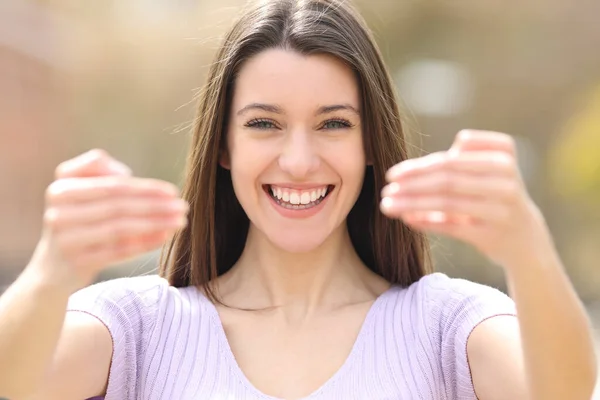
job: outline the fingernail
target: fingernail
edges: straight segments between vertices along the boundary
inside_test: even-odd
[[[400,185],[396,182],[392,182],[384,187],[382,191],[382,197],[388,197],[397,193],[400,192]]]
[[[392,207],[393,203],[393,199],[389,197],[384,197],[381,202],[381,207],[384,209],[388,210]]]

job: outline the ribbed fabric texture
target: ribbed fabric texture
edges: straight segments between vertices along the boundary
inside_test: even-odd
[[[73,312],[85,312],[96,317],[107,326],[113,338],[114,348],[106,400],[281,400],[262,393],[249,382],[235,361],[215,307],[200,291],[193,287],[174,288],[158,275],[117,279],[95,284],[72,295],[67,309]],[[510,298],[494,288],[459,279],[452,279],[441,273],[428,275],[407,288],[393,287],[380,296],[371,307],[351,352],[344,364],[324,385],[304,399],[309,400],[354,399],[359,400],[455,400],[476,399],[472,383],[466,350],[468,336],[477,324],[490,317],[503,314],[516,315],[515,306]]]

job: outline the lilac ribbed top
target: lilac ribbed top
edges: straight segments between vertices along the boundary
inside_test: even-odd
[[[196,287],[174,288],[157,275],[116,279],[95,284],[72,295],[67,310],[90,313],[107,326],[112,336],[114,350],[105,400],[280,400],[262,393],[249,382],[238,365],[230,348],[216,307]],[[494,288],[459,279],[452,279],[441,273],[433,273],[406,288],[394,286],[375,300],[368,313],[350,354],[341,368],[325,383],[304,400],[413,400],[459,400],[476,399],[467,360],[466,345],[469,334],[477,324],[492,316],[506,314],[516,315],[514,302],[507,296]]]

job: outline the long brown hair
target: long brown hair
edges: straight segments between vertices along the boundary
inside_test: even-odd
[[[347,218],[347,225],[352,242],[359,256],[368,267],[392,283],[408,286],[429,272],[429,253],[427,240],[424,235],[411,229],[400,221],[386,217],[379,211],[380,191],[385,183],[385,171],[407,157],[405,138],[393,86],[373,37],[359,14],[343,0],[264,0],[243,14],[226,36],[209,71],[208,81],[201,97],[187,162],[185,182],[182,195],[190,204],[189,223],[164,250],[159,273],[177,288],[192,285],[202,286],[213,301],[218,300],[208,283],[232,267],[243,252],[249,226],[249,220],[234,194],[230,172],[219,165],[220,152],[225,151],[227,124],[236,76],[245,61],[268,48],[281,48],[305,54],[326,54],[334,56],[346,63],[355,72],[361,96],[361,115],[366,155],[371,164],[367,166],[362,191]]]

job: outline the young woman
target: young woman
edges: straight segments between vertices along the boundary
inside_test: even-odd
[[[182,199],[171,184],[132,177],[127,167],[97,150],[59,165],[55,182],[48,188],[44,232],[30,264],[0,300],[0,395],[15,399],[79,399],[102,395],[107,399],[482,399],[589,399],[595,383],[595,362],[588,320],[558,258],[542,216],[527,194],[518,172],[513,141],[503,133],[461,131],[450,150],[409,161],[392,84],[373,40],[361,19],[346,3],[332,0],[266,0],[247,12],[231,29],[215,59],[199,107]],[[505,270],[512,300],[495,289],[428,271],[426,232],[442,233],[472,244]],[[88,286],[103,267],[160,245],[174,234],[157,276],[123,278]]]

